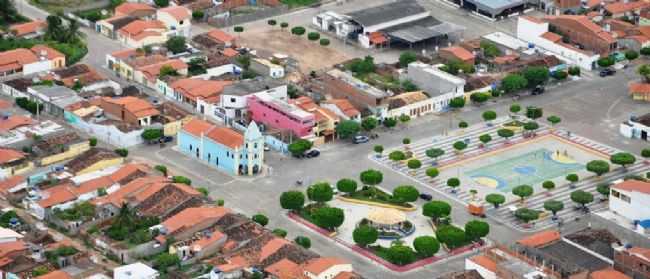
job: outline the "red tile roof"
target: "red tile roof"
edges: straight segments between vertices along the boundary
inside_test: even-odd
[[[189,99],[195,102],[198,98],[205,99],[217,96],[223,91],[224,86],[228,85],[232,83],[231,81],[224,81],[208,80],[196,79],[184,78],[173,82],[170,86],[176,91],[180,92],[184,96]]]
[[[182,6],[171,6],[158,10],[159,13],[166,13],[170,15],[178,21],[180,21],[188,19],[191,17],[191,11],[188,9]]]
[[[492,272],[496,272],[497,264],[495,261],[484,255],[476,255],[478,256],[471,257],[470,260],[476,264],[479,265]]]
[[[325,271],[334,266],[341,265],[345,265],[350,263],[340,258],[332,257],[319,257],[321,258],[316,258],[309,261],[305,263],[304,270],[313,274],[318,275]]]
[[[633,179],[628,179],[630,180],[627,180],[612,186],[613,189],[615,189],[633,192],[637,192],[641,193],[650,194],[650,183],[637,180]]]
[[[17,241],[16,241],[0,243],[0,258],[6,256],[11,253],[28,249],[26,243],[20,240],[19,240]]]
[[[19,127],[30,125],[34,123],[34,122],[31,117],[27,116],[19,115],[13,115],[5,119],[0,119],[0,131],[9,131],[15,129]]]
[[[80,184],[76,187],[71,190],[76,193],[77,196],[96,191],[101,188],[106,189],[116,183],[107,176],[100,176],[102,177],[95,178],[87,181]]]
[[[142,172],[146,173],[150,171],[150,169],[147,165],[143,164],[138,164],[132,163],[134,164],[128,164],[123,166],[118,170],[110,175],[109,176],[110,179],[116,183],[138,172]]]
[[[228,42],[232,42],[235,38],[231,35],[219,29],[213,29],[207,33],[207,36],[217,41],[225,43]]]
[[[232,48],[225,48],[222,52],[223,55],[229,57],[234,57],[239,55],[239,52]]]
[[[206,136],[211,139],[228,147],[234,149],[240,147],[244,144],[244,137],[240,134],[233,130],[229,128],[223,127],[216,127],[210,130]]]
[[[91,202],[97,205],[101,205],[110,203],[117,207],[119,207],[128,200],[129,197],[143,191],[149,187],[154,184],[160,184],[165,185],[169,183],[166,177],[160,176],[148,176],[146,177],[138,178],[126,184],[121,186],[118,190],[105,196],[96,199]]]
[[[24,158],[25,158],[25,154],[22,152],[12,149],[4,148],[0,148],[0,164],[2,164],[18,160]]]
[[[329,100],[326,102],[333,104],[339,108],[342,112],[344,114],[349,117],[355,117],[361,113],[346,99],[331,99],[333,100]]]
[[[63,58],[66,56],[65,55],[58,51],[54,49],[44,45],[37,45],[31,48],[31,49],[35,54],[39,56],[43,54],[45,54],[44,56],[48,59],[50,60],[59,58]]]
[[[10,189],[24,182],[26,178],[20,175],[15,175],[11,177],[4,180],[0,180],[0,193],[5,194],[7,194]]]
[[[539,247],[552,242],[559,240],[561,237],[559,232],[555,230],[548,230],[546,231],[540,232],[527,237],[521,239],[516,242],[522,245],[532,247]]]
[[[44,29],[47,25],[45,21],[41,20],[37,20],[35,21],[19,24],[11,25],[10,28],[11,32],[18,36],[18,37],[37,32]]]
[[[301,272],[302,270],[299,265],[288,259],[285,258],[265,268],[264,271],[274,276],[274,278],[281,279],[295,279],[306,278]]]
[[[75,200],[77,196],[73,190],[75,186],[71,184],[63,184],[48,189],[43,192],[47,193],[43,196],[47,197],[43,199],[37,203],[43,208],[48,208],[52,206],[56,205]]]
[[[543,24],[544,22],[540,19],[535,17],[529,16],[521,16],[521,18],[523,18],[529,21],[539,24]]]
[[[125,36],[131,37],[137,41],[150,36],[162,36],[162,33],[166,28],[163,22],[156,20],[135,20],[118,30],[118,32]]]
[[[273,238],[273,239],[269,241],[261,248],[259,256],[259,262],[262,262],[267,258],[276,252],[284,246],[291,244],[286,239],[280,238]]]
[[[160,74],[161,69],[166,66],[168,66],[177,71],[187,69],[188,65],[180,59],[172,59],[145,66],[139,67],[138,66],[137,70],[141,71],[148,80],[153,82]]]
[[[202,195],[196,189],[192,187],[185,184],[177,183],[153,183],[155,184],[150,184],[150,186],[143,190],[135,194],[133,197],[136,201],[141,202],[146,200],[166,187],[170,186],[175,188],[183,192],[188,195],[198,196]]]
[[[562,15],[558,16],[547,16],[546,19],[553,20],[557,19],[562,20],[567,20],[572,21],[583,27],[594,35],[598,37],[602,40],[610,44],[616,42],[615,38],[608,32],[598,25],[592,21],[586,16],[576,15]]]
[[[4,72],[12,70],[18,70],[24,65],[36,62],[40,59],[30,50],[22,48],[17,49],[11,50],[0,53],[0,72]]]
[[[43,275],[34,278],[37,279],[70,279],[74,278],[67,273],[61,270],[56,270]]]
[[[223,207],[196,207],[192,208],[187,208],[161,223],[166,229],[168,234],[172,234],[177,231],[193,227],[209,220],[217,221],[226,214],[231,212],[230,209]]]
[[[207,133],[214,125],[206,121],[200,119],[194,118],[184,125],[182,129],[186,132],[196,137],[201,137],[201,135]]]
[[[548,40],[553,42],[557,42],[562,40],[562,36],[559,35],[555,33],[550,32],[546,32],[540,36]]]
[[[621,0],[621,1],[609,4],[604,6],[605,10],[606,10],[612,14],[618,14],[642,9],[650,6],[650,3],[643,1],[632,2],[632,1],[629,2]]]
[[[650,94],[650,83],[631,83],[629,86],[629,92],[632,93],[639,93]]]
[[[120,5],[115,8],[115,14],[118,15],[129,15],[136,12],[142,11],[155,12],[156,10],[155,8],[149,5],[143,3],[139,3],[127,2]]]
[[[102,97],[105,102],[122,106],[124,109],[139,118],[158,115],[161,113],[156,109],[147,101],[136,97],[130,96],[116,98],[106,97]]]
[[[590,279],[632,279],[632,277],[630,277],[620,272],[615,270],[612,268],[608,268],[606,269],[605,269],[593,272],[590,275]]]
[[[633,247],[628,250],[629,253],[632,254],[636,255],[636,256],[644,258],[646,261],[650,261],[650,249],[641,247]]]

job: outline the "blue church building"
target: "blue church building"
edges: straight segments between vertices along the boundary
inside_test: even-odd
[[[264,138],[255,122],[251,122],[243,135],[229,128],[218,126],[203,120],[198,119],[194,119],[186,123],[178,134],[178,148],[181,152],[198,159],[227,172],[234,175],[254,175],[258,173],[262,170],[264,157]]]

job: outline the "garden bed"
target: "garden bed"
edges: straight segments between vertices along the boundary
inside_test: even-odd
[[[314,210],[324,206],[328,206],[326,204],[320,205],[316,204],[315,202],[304,207],[298,211],[297,210],[297,215],[304,220],[308,222],[326,232],[329,234],[335,233],[336,232],[319,226],[314,218],[311,213]]]
[[[402,207],[408,209],[415,209],[415,206],[407,202],[398,201],[393,198],[391,194],[385,192],[378,188],[374,187],[369,187],[365,186],[362,190],[355,192],[351,194],[347,194],[342,196],[343,198],[362,201],[388,205],[396,207]]]

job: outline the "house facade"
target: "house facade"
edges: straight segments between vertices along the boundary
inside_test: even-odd
[[[243,135],[224,127],[218,127],[208,122],[197,119],[193,119],[184,126],[182,130],[178,133],[178,149],[189,156],[194,157],[212,166],[214,166],[232,175],[255,175],[262,171],[264,158],[264,138],[260,132],[255,122],[251,122]]]
[[[162,22],[166,27],[169,31],[169,36],[176,36],[191,37],[191,11],[183,6],[169,6],[171,7],[163,8],[158,10],[156,15],[158,20]]]
[[[260,93],[247,97],[249,117],[254,121],[276,129],[291,131],[296,137],[308,137],[312,135],[316,122],[314,115],[284,101],[275,98],[269,94]]]
[[[630,179],[612,186],[610,191],[609,200],[609,204],[610,210],[616,214],[625,218],[638,225],[637,229],[641,233],[645,233],[645,224],[650,223],[650,183]],[[650,225],[647,229],[650,231]]]

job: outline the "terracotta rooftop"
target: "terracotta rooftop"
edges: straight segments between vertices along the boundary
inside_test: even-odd
[[[346,99],[332,99],[325,102],[333,104],[339,108],[342,112],[344,114],[349,117],[355,117],[361,113]]]
[[[223,207],[197,207],[193,208],[187,208],[175,215],[162,222],[162,224],[166,229],[168,234],[172,234],[178,231],[198,225],[209,220],[217,221],[226,214],[230,212],[230,209]]]
[[[632,277],[630,277],[612,268],[602,270],[593,272],[590,274],[590,278],[593,279],[632,279]]]
[[[276,252],[281,248],[286,245],[287,245],[291,244],[286,239],[280,238],[274,238],[263,246],[260,251],[259,260],[260,262],[265,260],[266,258],[270,256]]]
[[[60,270],[56,270],[43,275],[34,278],[37,279],[70,279],[74,278],[67,273],[67,272]]]
[[[650,194],[650,183],[637,180],[633,179],[629,179],[617,184],[612,186],[612,189],[624,190],[625,191],[635,192],[647,194]]]
[[[99,197],[91,202],[97,205],[101,205],[110,203],[117,207],[119,207],[124,203],[128,201],[129,197],[138,193],[146,189],[153,184],[165,184],[169,183],[166,177],[160,176],[148,176],[144,177],[138,178],[121,186],[118,190],[103,197]]]
[[[168,66],[175,70],[187,69],[188,65],[180,59],[172,59],[170,60],[162,61],[158,63],[140,67],[137,68],[137,70],[141,71],[148,80],[153,81],[159,76],[161,70],[163,66]]]
[[[478,256],[471,257],[470,260],[478,265],[479,265],[492,272],[496,272],[497,264],[495,261],[484,255],[476,255]]]
[[[609,43],[613,43],[616,41],[610,33],[606,31],[601,27],[592,21],[586,16],[578,15],[561,15],[559,16],[547,16],[546,19],[553,20],[557,19],[564,20],[569,20],[574,22],[583,27],[601,39]]]
[[[213,29],[207,33],[207,36],[212,39],[216,40],[216,41],[225,43],[226,42],[230,42],[234,40],[234,36],[231,35],[219,29]]]
[[[631,83],[629,86],[629,92],[632,93],[637,93],[637,94],[641,93],[646,94],[650,94],[650,83],[641,83],[637,82],[635,83]]]
[[[75,186],[70,183],[66,183],[68,184],[63,184],[44,190],[45,198],[37,202],[43,208],[48,208],[52,206],[70,201],[77,199],[77,195],[76,195],[74,190]]]
[[[155,8],[151,6],[144,3],[139,3],[127,2],[120,5],[115,8],[115,14],[118,15],[130,15],[136,12],[141,12],[141,11],[154,13],[156,10]]]
[[[232,48],[225,48],[222,52],[223,55],[227,57],[234,57],[239,55],[239,52]]]
[[[25,154],[22,152],[12,149],[4,148],[0,148],[0,164],[2,164],[7,163],[25,158]]]
[[[36,62],[39,60],[36,54],[30,50],[22,48],[11,50],[0,53],[0,72],[4,72],[12,70],[18,70],[24,65]]]
[[[540,36],[546,39],[555,43],[556,42],[558,42],[562,40],[562,36],[559,35],[555,33],[551,32],[546,32]]]
[[[73,159],[64,165],[66,166],[71,173],[76,173],[94,164],[103,160],[108,160],[118,158],[120,157],[114,152],[107,149],[99,148],[95,147],[85,152]]]
[[[113,104],[121,106],[127,111],[139,118],[158,115],[160,114],[158,110],[154,108],[154,106],[146,100],[131,96],[116,98],[104,97],[102,101]]]
[[[19,24],[15,24],[10,26],[10,31],[18,37],[37,32],[44,29],[47,25],[45,21],[41,20],[36,20],[30,22]]]
[[[138,68],[156,64],[169,60],[167,57],[159,54],[147,55],[134,55],[127,52],[119,56],[127,56],[121,59],[125,60],[125,63],[134,68]]]
[[[58,51],[50,47],[43,45],[36,45],[31,48],[31,50],[38,56],[45,54],[45,57],[50,60],[58,58],[63,58],[66,56],[65,55]]]
[[[471,52],[461,47],[457,46],[451,46],[453,47],[449,47],[440,49],[440,51],[445,51],[449,52],[455,56],[457,58],[463,61],[468,60],[474,59],[475,57]]]
[[[130,57],[133,57],[139,54],[140,53],[136,50],[138,49],[127,49],[118,51],[115,52],[111,52],[113,53],[109,54],[117,59],[126,59]]]
[[[193,119],[182,127],[184,131],[198,137],[202,134],[218,143],[220,143],[233,149],[241,146],[244,142],[244,137],[240,134],[233,130],[229,128],[216,126],[206,121],[198,119]]]
[[[0,180],[0,193],[4,194],[6,195],[10,189],[24,182],[25,182],[25,177],[24,177],[20,175],[14,175],[4,180]]]
[[[332,267],[338,265],[344,265],[350,263],[340,258],[332,257],[319,257],[321,258],[316,258],[308,261],[304,266],[304,270],[313,274],[318,275]]]
[[[119,29],[118,32],[124,35],[132,38],[136,40],[140,40],[149,36],[160,36],[163,34],[161,33],[165,28],[164,23],[158,20],[136,20]]]
[[[212,97],[217,96],[223,91],[223,87],[232,83],[229,81],[220,81],[210,80],[194,79],[186,78],[184,79],[180,79],[174,82],[170,85],[174,90],[179,92],[189,99],[195,101],[199,98],[204,99]]]
[[[206,121],[199,119],[195,118],[190,121],[183,126],[183,130],[188,133],[196,137],[201,137],[201,135],[207,133],[214,125]]]
[[[28,249],[26,243],[21,240],[17,240],[19,241],[16,241],[0,243],[0,258],[4,257],[13,252],[20,251]]]
[[[281,279],[296,279],[307,278],[302,273],[301,267],[297,264],[287,259],[283,259],[265,268],[264,271],[274,276],[274,278]]]
[[[178,21],[186,20],[190,18],[191,16],[191,11],[188,9],[182,6],[168,6],[170,7],[163,8],[158,10],[158,13],[166,13],[170,15]]]
[[[180,209],[188,207],[197,206],[201,206],[201,199],[202,195],[197,190],[190,186],[178,183],[153,183],[144,189],[136,193],[129,195],[129,203],[135,204],[138,211],[145,216],[156,216],[164,219],[176,209]]]
[[[521,18],[523,18],[527,20],[535,23],[541,24],[545,23],[540,19],[535,17],[529,16],[521,16]]]
[[[650,262],[650,249],[641,247],[635,247],[628,249],[628,251],[629,253],[637,256],[642,258],[646,261]]]
[[[517,241],[518,244],[530,247],[536,248],[550,243],[559,240],[561,237],[559,232],[555,230],[548,230],[546,231],[540,232],[527,237],[521,239]]]
[[[34,122],[31,117],[27,116],[19,115],[13,115],[11,116],[10,116],[6,119],[0,119],[0,131],[9,131],[15,129],[19,127],[26,126],[33,124],[34,124]]]
[[[605,10],[606,10],[612,14],[618,14],[646,8],[650,6],[650,3],[643,1],[635,1],[637,2],[629,1],[629,2],[620,0],[622,1],[620,1],[605,5]]]
[[[108,176],[111,180],[117,183],[124,184],[129,182],[133,180],[128,178],[139,174],[143,176],[150,172],[151,170],[149,166],[145,164],[131,163],[132,164],[127,164],[123,166],[118,170]]]

